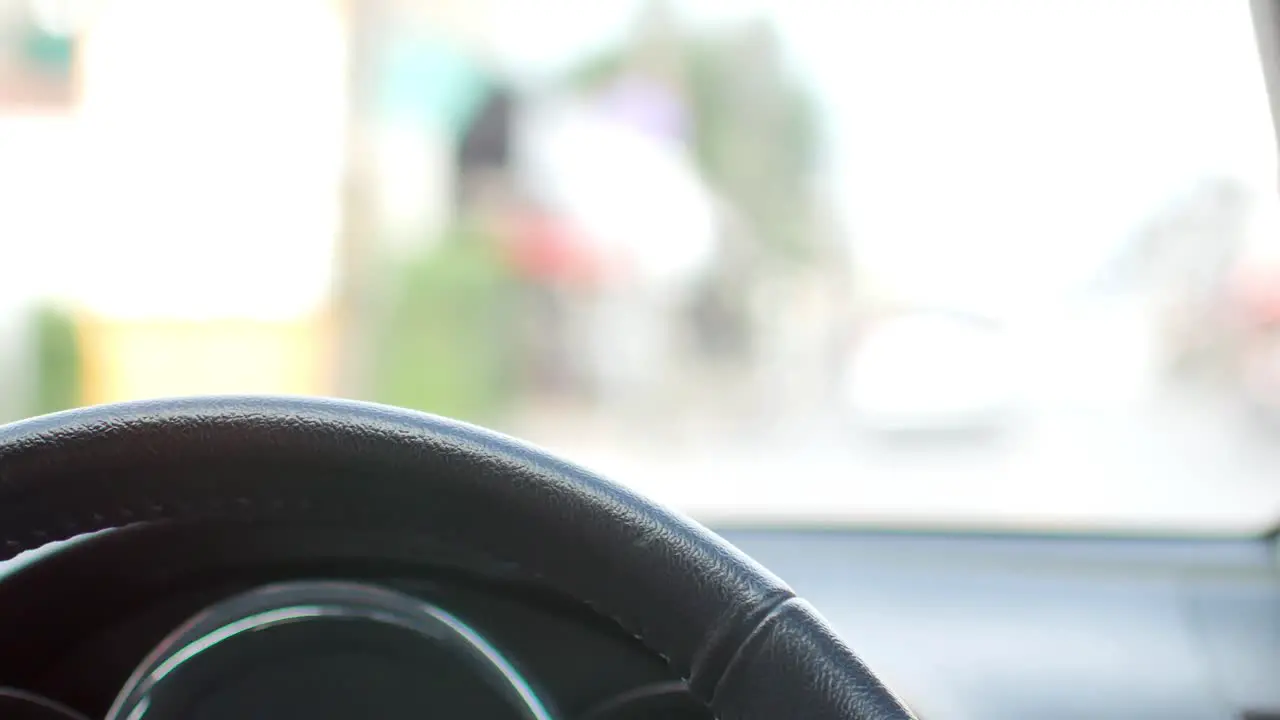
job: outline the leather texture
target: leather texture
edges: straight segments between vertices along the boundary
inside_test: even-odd
[[[186,523],[215,529],[233,523],[316,525],[353,538],[364,532],[394,532],[456,548],[460,558],[478,557],[539,582],[611,619],[669,663],[721,720],[789,718],[883,720],[912,716],[813,610],[776,577],[700,525],[588,471],[507,436],[430,415],[364,403],[304,398],[231,397],[148,401],[90,408],[33,419],[0,428],[0,559],[87,532],[142,523]]]

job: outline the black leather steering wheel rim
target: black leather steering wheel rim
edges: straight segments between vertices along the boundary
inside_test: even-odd
[[[97,530],[138,524],[187,523],[208,528],[229,522],[315,522],[353,533],[365,528],[401,528],[504,563],[611,619],[670,664],[720,720],[765,720],[784,717],[865,720],[911,718],[910,714],[812,608],[781,581],[703,527],[584,469],[503,435],[435,416],[366,403],[309,398],[223,397],[146,401],[94,407],[32,419],[0,428],[0,558]]]

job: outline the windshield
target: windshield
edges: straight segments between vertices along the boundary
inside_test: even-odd
[[[1248,5],[1242,0],[795,2],[764,0],[323,1],[319,0],[0,0],[0,414],[9,419],[87,404],[165,395],[259,393],[338,395],[401,405],[488,425],[547,446],[708,522],[1252,533],[1280,519],[1280,229],[1275,142]]]

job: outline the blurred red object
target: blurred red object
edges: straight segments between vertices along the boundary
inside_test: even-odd
[[[1257,268],[1241,276],[1238,283],[1237,299],[1248,323],[1262,325],[1280,324],[1280,265],[1271,267]]]
[[[567,219],[540,210],[528,210],[514,214],[505,225],[505,243],[510,261],[518,273],[534,280],[592,287],[608,284],[620,278],[626,266]]]

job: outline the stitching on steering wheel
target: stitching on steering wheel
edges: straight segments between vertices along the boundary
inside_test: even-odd
[[[276,497],[267,508],[245,496],[237,496],[232,502],[239,508],[249,512],[249,516],[244,517],[218,512],[218,502],[207,502],[207,498],[181,509],[186,512],[170,513],[172,503],[144,501],[142,512],[134,508],[139,506],[118,505],[109,510],[91,511],[89,523],[69,521],[64,526],[65,530],[53,533],[40,528],[30,528],[25,531],[26,539],[9,537],[4,540],[0,558],[10,559],[25,551],[35,550],[48,544],[99,531],[167,522],[238,520],[260,521],[289,509],[290,500]],[[616,627],[671,666],[671,658],[649,643],[642,632],[635,629],[614,614],[602,610],[598,602],[589,598],[579,598],[562,592],[541,573],[528,568],[520,562],[499,557],[487,550],[472,551],[492,564],[510,566],[527,577],[557,591],[557,594],[612,622]],[[296,504],[291,511],[304,515],[313,509],[307,498],[292,498]],[[688,683],[690,673],[680,673],[681,679]],[[718,627],[711,637],[719,637],[724,632]],[[201,512],[202,507],[213,509],[213,513]],[[110,522],[114,514],[123,522]],[[705,704],[708,699],[694,693]]]

